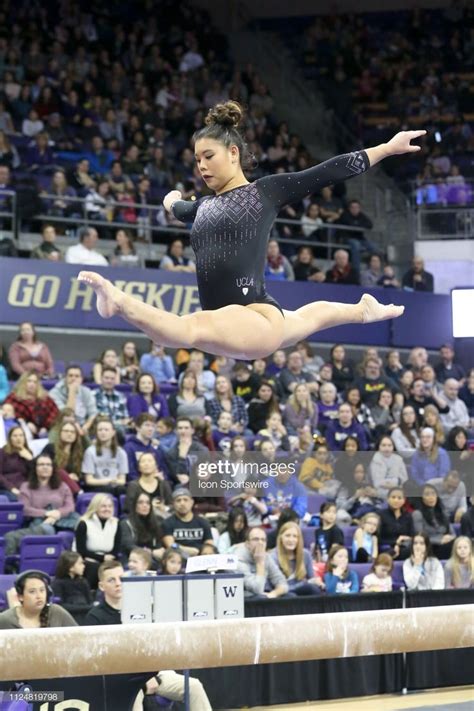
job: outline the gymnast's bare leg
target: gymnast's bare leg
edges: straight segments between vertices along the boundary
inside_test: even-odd
[[[404,306],[382,305],[372,296],[365,294],[357,305],[322,301],[309,304],[293,312],[285,311],[285,319],[277,308],[267,304],[233,305],[211,311],[202,311],[184,316],[179,316],[151,306],[121,291],[108,280],[95,272],[81,271],[77,279],[90,285],[96,291],[98,312],[104,319],[119,315],[144,333],[152,340],[166,347],[177,348],[196,348],[218,355],[247,360],[268,356],[279,348],[289,346],[317,331],[335,326],[354,323],[367,323],[395,318],[403,314]]]

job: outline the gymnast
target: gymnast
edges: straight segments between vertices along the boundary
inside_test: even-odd
[[[267,242],[274,221],[281,207],[297,201],[326,186],[360,174],[386,157],[419,151],[419,146],[411,145],[411,141],[425,134],[424,130],[399,132],[386,144],[342,155],[300,172],[265,176],[250,184],[244,173],[251,159],[238,127],[243,117],[243,109],[237,102],[227,101],[209,109],[204,126],[193,135],[196,161],[204,182],[215,194],[192,201],[183,201],[180,191],[172,190],[163,200],[164,208],[182,222],[192,222],[191,243],[195,254],[198,288],[202,311],[180,316],[158,309],[122,292],[108,280],[95,272],[81,271],[77,279],[90,285],[96,293],[98,313],[104,318],[119,315],[149,336],[152,341],[171,348],[192,348],[218,355],[247,360],[266,357],[278,349],[289,347],[320,330],[349,323],[368,323],[402,316],[405,307],[381,304],[372,296],[365,293],[357,304],[316,301],[293,311],[285,310],[266,292],[264,278]]]

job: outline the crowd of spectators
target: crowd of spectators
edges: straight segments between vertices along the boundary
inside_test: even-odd
[[[327,363],[305,342],[249,364],[180,349],[173,354],[151,343],[149,353],[139,354],[133,341],[125,342],[119,355],[111,348],[99,355],[87,378],[79,365],[71,363],[59,380],[48,345],[38,339],[33,323],[23,323],[1,366],[5,380],[0,419],[0,496],[23,503],[25,523],[4,535],[12,566],[23,536],[73,531],[80,570],[78,585],[96,591],[102,562],[115,561],[133,575],[141,565],[155,572],[179,572],[188,556],[235,551],[245,576],[246,596],[271,597],[390,589],[393,564],[402,560],[406,585],[411,589],[473,586],[472,567],[474,464],[474,368],[465,373],[450,344],[444,344],[433,364],[424,348],[413,348],[404,364],[396,350],[381,358],[376,348],[367,348],[360,363],[350,361],[342,344],[334,345]],[[264,489],[254,480],[242,490],[217,498],[190,495],[192,456],[215,452],[232,461],[241,461],[247,452],[259,453],[263,463],[279,467]],[[367,581],[359,580],[351,564],[372,563]],[[317,494],[323,504],[318,515],[309,513],[309,500]]]
[[[474,152],[474,43],[472,6],[460,3],[441,9],[416,8],[410,11],[326,15],[314,18],[294,19],[289,23],[278,20],[273,23],[287,39],[300,62],[306,79],[315,81],[328,105],[332,107],[339,120],[360,137],[362,144],[377,144],[386,140],[396,131],[411,128],[428,129],[423,151],[402,161],[387,161],[385,166],[413,196],[415,204],[420,205],[460,207],[473,204]]]

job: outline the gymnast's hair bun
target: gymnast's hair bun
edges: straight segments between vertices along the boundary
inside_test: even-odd
[[[242,121],[244,113],[243,109],[239,103],[235,101],[227,101],[227,102],[217,104],[209,110],[204,122],[207,126],[218,125],[230,128],[238,128]]]

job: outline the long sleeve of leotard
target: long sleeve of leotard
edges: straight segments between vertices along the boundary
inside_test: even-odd
[[[351,153],[339,155],[324,162],[303,171],[291,173],[282,173],[263,177],[257,181],[258,187],[269,201],[277,208],[299,201],[308,195],[334,183],[346,180],[365,172],[370,166],[369,159],[365,151],[356,151]]]
[[[198,200],[190,201],[182,200],[178,200],[173,203],[172,208],[172,212],[177,219],[184,223],[192,222],[196,215],[198,205],[200,201]]]

